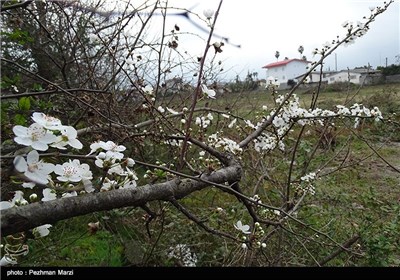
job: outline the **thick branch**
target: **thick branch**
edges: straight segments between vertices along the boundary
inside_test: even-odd
[[[30,0],[20,3],[4,6],[2,5],[0,8],[1,12],[4,12],[8,10],[20,8],[24,8],[26,7],[33,2],[33,0]]]
[[[9,208],[1,211],[1,231],[3,236],[12,234],[23,231],[45,224],[51,224],[61,220],[90,213],[130,206],[140,206],[149,201],[162,200],[169,201],[171,198],[180,199],[187,196],[193,192],[200,190],[210,185],[203,181],[199,181],[192,179],[177,179],[154,185],[150,184],[138,187],[134,189],[121,189],[93,194],[88,194],[76,197],[63,198],[46,202],[41,202],[30,204],[25,206]],[[241,168],[239,164],[233,164],[209,175],[203,174],[199,179],[204,180],[218,184],[240,180]]]
[[[358,235],[356,235],[350,239],[343,244],[342,247],[341,247],[336,250],[331,254],[325,258],[320,262],[319,263],[320,267],[324,265],[333,259],[337,256],[342,252],[344,251],[343,248],[350,248],[352,244],[353,244],[361,237]]]

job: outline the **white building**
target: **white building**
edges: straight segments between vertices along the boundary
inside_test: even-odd
[[[267,69],[267,77],[274,77],[282,85],[286,85],[289,80],[294,79],[299,76],[307,72],[306,66],[311,62],[305,60],[299,59],[288,59],[272,63],[261,67]]]
[[[378,70],[369,69],[357,68],[359,69],[347,70],[342,70],[336,73],[332,74],[327,77],[327,81],[329,85],[330,84],[338,82],[349,82],[355,84],[361,84],[363,83],[368,84],[372,82],[372,80],[375,76],[379,78],[380,74]]]
[[[319,83],[320,81],[323,82],[328,83],[329,77],[334,74],[339,73],[335,71],[323,71],[322,74],[318,71],[313,71],[315,72],[310,73],[307,80],[306,79],[305,83]],[[301,75],[294,78],[298,80],[298,81],[302,80],[305,75],[305,73]]]
[[[370,69],[364,68],[356,68],[356,69],[336,71],[324,71],[321,76],[319,71],[312,72],[309,76],[306,83],[318,83],[321,78],[321,82],[325,83],[330,84],[341,82],[349,82],[355,84],[372,84],[378,82],[382,80],[382,75],[379,70]],[[295,78],[299,81],[304,77],[304,74]]]

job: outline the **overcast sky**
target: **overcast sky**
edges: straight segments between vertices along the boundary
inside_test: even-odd
[[[324,42],[334,40],[337,35],[344,36],[346,30],[340,25],[347,20],[355,22],[370,14],[369,6],[383,6],[383,1],[357,0],[267,0],[250,0],[242,1],[224,0],[216,26],[216,33],[229,38],[232,43],[241,45],[241,49],[230,45],[224,46],[220,58],[225,63],[225,69],[231,69],[227,78],[235,77],[237,73],[243,78],[247,72],[258,72],[260,78],[265,78],[265,69],[261,69],[263,65],[276,61],[275,51],[279,51],[281,55],[279,61],[285,57],[298,58],[299,54],[297,50],[300,44],[305,48],[304,54],[310,60],[314,60],[311,51],[316,47],[321,47]],[[356,40],[355,44],[337,49],[337,66],[338,70],[369,64],[375,68],[380,65],[384,66],[387,58],[389,65],[396,62],[395,56],[400,54],[400,5],[398,0],[389,7],[388,11],[378,16],[376,21],[371,24],[371,28],[365,36]],[[169,6],[184,8],[195,7],[191,10],[197,13],[203,17],[203,9],[216,9],[220,0],[168,0]],[[167,22],[167,26],[177,23],[180,27],[182,32],[194,32],[206,38],[207,34],[198,29],[182,17],[171,16]],[[193,46],[190,41],[184,41],[183,47],[192,49],[197,48],[199,54],[204,47],[198,41],[193,39]],[[327,60],[326,67],[335,70],[335,60],[333,55]],[[191,16],[196,22],[205,26],[201,21]]]

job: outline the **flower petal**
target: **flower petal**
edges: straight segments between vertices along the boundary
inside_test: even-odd
[[[15,136],[14,141],[17,143],[21,145],[30,146],[32,144],[32,140],[30,138],[26,137],[18,137],[20,136],[16,137]]]
[[[7,255],[4,255],[0,260],[0,266],[15,265],[17,264],[17,262],[15,258],[11,256]]]
[[[40,142],[48,144],[55,142],[57,140],[57,136],[49,132],[44,135],[44,136],[39,139]]]
[[[28,166],[26,161],[24,157],[20,156],[16,156],[13,162],[15,167],[18,172],[24,172],[26,171]]]
[[[43,196],[42,201],[46,201],[55,200],[57,197],[55,193],[54,193],[52,189],[48,188],[47,188],[45,189],[44,189],[42,193],[43,193]]]
[[[0,204],[0,210],[4,210],[10,208],[14,206],[14,204],[8,201],[1,201]]]
[[[39,173],[47,175],[53,172],[55,168],[55,165],[51,163],[47,163],[41,162],[38,165],[38,171]]]
[[[46,151],[48,149],[48,145],[44,143],[40,142],[34,142],[31,144],[32,148],[34,148],[36,150],[42,151]]]
[[[29,171],[26,171],[24,174],[25,176],[33,182],[44,185],[48,184],[48,180],[47,175],[44,175],[37,172],[34,173]]]
[[[38,234],[40,237],[44,237],[48,235],[50,232],[48,228],[52,227],[53,226],[49,224],[45,224],[45,225],[40,226],[33,229],[33,232]]]
[[[32,150],[32,151],[28,153],[27,158],[27,163],[28,165],[35,164],[39,161],[39,154],[36,150]]]
[[[83,145],[80,141],[74,138],[70,139],[69,138],[68,144],[72,147],[76,149],[82,149]]]
[[[22,185],[23,188],[27,188],[32,189],[35,187],[36,183],[32,182],[24,182]]]
[[[28,128],[26,127],[24,127],[20,125],[17,125],[12,128],[14,129],[12,129],[15,135],[21,137],[25,137],[27,136]]]
[[[77,132],[75,128],[70,126],[64,126],[63,129],[63,134],[65,134],[69,137],[67,138],[76,138],[77,136]]]

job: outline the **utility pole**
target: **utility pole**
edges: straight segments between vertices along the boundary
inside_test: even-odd
[[[335,53],[335,70],[337,73],[337,53]]]
[[[387,69],[388,65],[388,58],[386,56],[386,63],[385,64]]]

